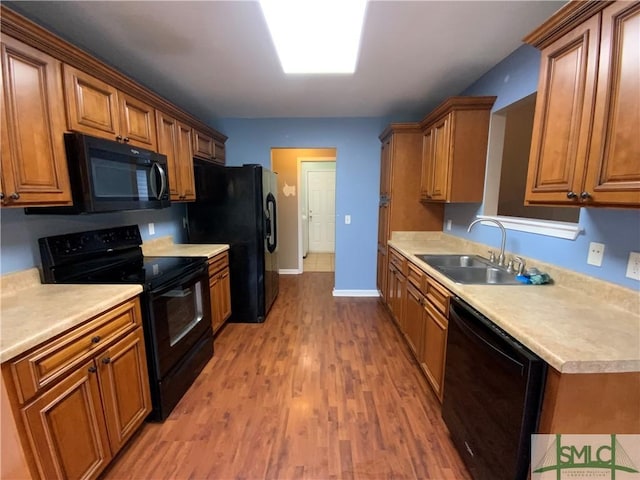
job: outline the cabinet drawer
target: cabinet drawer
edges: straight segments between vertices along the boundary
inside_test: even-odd
[[[133,330],[141,324],[141,316],[139,302],[135,299],[122,304],[76,328],[19,359],[11,364],[12,373],[15,381],[20,402],[24,403],[41,390],[49,386],[63,375],[120,336]]]
[[[448,316],[450,293],[449,291],[431,278],[427,276],[427,292],[426,297],[437,309],[441,313],[448,319]]]
[[[228,252],[226,252],[217,255],[209,260],[208,268],[208,272],[210,277],[229,265],[229,261]]]
[[[390,247],[389,252],[389,263],[396,267],[400,271],[402,275],[407,276],[407,260],[400,254],[396,251]]]
[[[416,288],[422,292],[424,291],[424,287],[423,283],[425,275],[423,271],[418,267],[412,263],[408,261],[408,271],[407,278]]]

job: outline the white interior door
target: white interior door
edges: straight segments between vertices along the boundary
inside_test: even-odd
[[[333,253],[335,250],[335,171],[308,171],[307,176],[308,208],[309,232],[309,252],[328,252]]]

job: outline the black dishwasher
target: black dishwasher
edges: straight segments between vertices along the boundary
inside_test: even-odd
[[[449,429],[453,441],[475,480],[517,480],[526,479],[529,470],[531,434],[536,432],[547,366],[545,362],[518,342],[465,302],[456,297],[451,299],[447,345],[442,416]]]

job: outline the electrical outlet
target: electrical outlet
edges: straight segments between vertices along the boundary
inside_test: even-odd
[[[629,252],[629,258],[627,266],[626,277],[634,279],[640,281],[640,252]]]
[[[349,225],[350,223],[351,225],[351,215],[345,215],[345,224]]]
[[[451,230],[452,226],[452,219],[451,221],[450,219],[446,221],[446,230],[449,231]]]
[[[148,229],[149,235],[154,235],[155,233],[155,227],[154,223],[148,223]]]
[[[605,247],[605,245],[601,243],[594,242],[590,242],[588,255],[587,262],[588,264],[596,266],[601,266],[602,264]]]

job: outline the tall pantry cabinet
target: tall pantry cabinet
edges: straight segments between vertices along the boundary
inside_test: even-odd
[[[382,143],[381,150],[381,168],[377,259],[377,287],[384,302],[387,303],[388,287],[388,252],[387,241],[393,231],[415,231],[442,230],[444,206],[440,204],[425,204],[420,202],[420,178],[422,155],[422,135],[419,123],[395,123],[388,126],[379,136]]]

